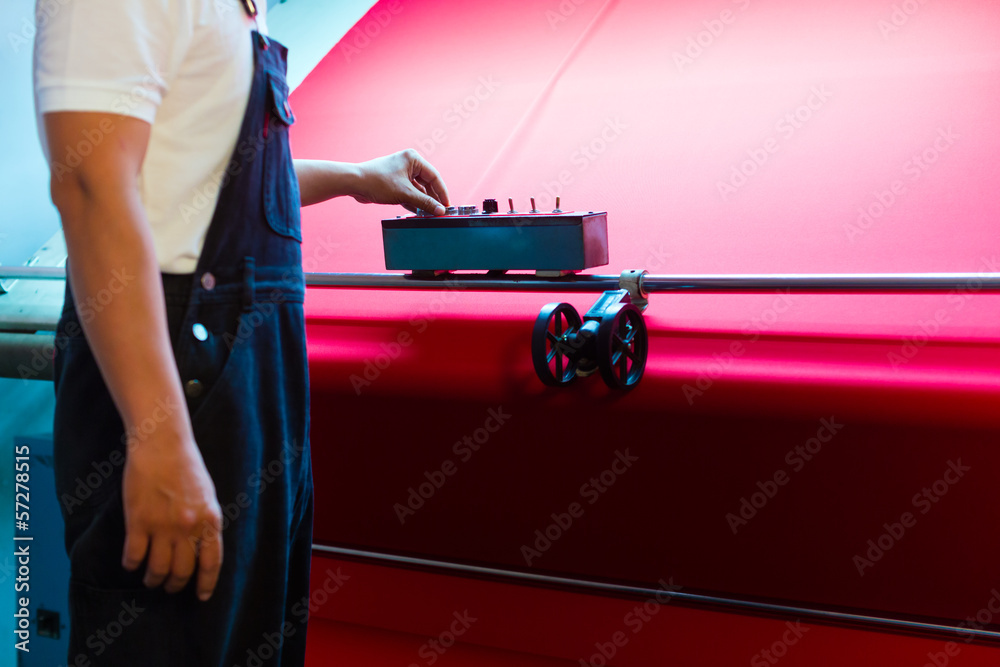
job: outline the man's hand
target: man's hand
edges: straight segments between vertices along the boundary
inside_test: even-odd
[[[168,575],[167,590],[178,591],[190,579],[196,560],[199,567],[198,594],[206,600],[216,583],[222,557],[219,533],[221,514],[213,485],[197,449],[168,332],[165,301],[152,235],[138,191],[138,177],[150,135],[150,124],[135,118],[102,113],[59,112],[45,114],[45,138],[50,162],[52,198],[60,212],[69,255],[68,271],[77,304],[100,300],[102,308],[80,318],[83,329],[128,434],[135,433],[166,405],[175,406],[142,442],[130,442],[123,479],[123,502],[127,533],[123,556],[124,567],[135,569],[149,553],[145,584],[158,587]],[[85,157],[70,161],[67,156],[83,141],[91,148]],[[196,559],[191,537],[203,537]]]
[[[217,582],[222,561],[221,514],[213,483],[206,470],[200,452],[194,442],[158,431],[140,444],[130,445],[123,476],[123,493],[126,534],[123,556],[123,567],[133,572],[149,554],[144,583],[151,588],[159,586],[166,580],[165,589],[169,594],[183,590],[198,566],[197,593],[202,601],[209,598]]]
[[[413,149],[409,149],[357,164],[304,160],[295,160],[295,166],[300,185],[301,205],[306,206],[339,196],[350,195],[361,203],[395,204],[402,205],[412,211],[417,208],[443,215],[449,202],[448,192],[443,180],[435,168]]]
[[[358,192],[351,195],[361,203],[398,204],[412,210],[417,208],[440,215],[445,214],[445,208],[449,203],[447,189],[439,173],[418,153],[411,148],[391,155],[374,159],[358,165],[361,175]]]

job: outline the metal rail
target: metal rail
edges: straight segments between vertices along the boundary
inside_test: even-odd
[[[688,291],[713,292],[747,292],[777,290],[816,292],[828,291],[847,292],[914,292],[959,290],[980,291],[1000,291],[1000,273],[867,273],[863,274],[714,274],[668,275],[644,274],[639,281],[645,292]],[[570,275],[559,277],[544,277],[526,273],[454,273],[416,277],[411,274],[391,273],[306,273],[306,282],[308,286],[348,289],[387,289],[552,292],[599,292],[619,288],[621,278],[616,275]],[[39,267],[0,267],[0,279],[65,280],[65,270],[61,268]]]
[[[53,380],[54,372],[52,357],[55,341],[54,334],[0,333],[0,378],[12,378],[46,380]]]
[[[640,280],[641,289],[647,293],[676,291],[727,292],[746,292],[780,290],[815,292],[827,291],[846,292],[916,292],[966,290],[971,291],[1000,291],[1000,273],[909,273],[905,274],[836,274],[662,275],[644,274]],[[311,273],[306,276],[308,286],[354,289],[394,289],[437,290],[444,289],[478,291],[598,292],[620,288],[620,277],[613,275],[572,275],[561,277],[539,277],[532,274],[447,274],[431,277],[415,277],[407,274],[352,273]]]
[[[391,567],[413,567],[463,576],[495,578],[516,583],[591,591],[598,594],[636,598],[652,598],[660,602],[660,597],[697,607],[730,609],[739,612],[763,614],[792,619],[807,619],[815,622],[840,623],[882,631],[908,632],[964,640],[973,637],[980,640],[1000,641],[1000,632],[938,622],[909,620],[886,615],[855,613],[831,610],[805,605],[767,603],[721,595],[710,595],[686,592],[682,590],[668,592],[661,588],[617,584],[581,578],[556,576],[527,572],[501,566],[496,567],[480,566],[436,559],[405,556],[376,551],[333,546],[313,543],[313,552],[331,556],[376,563]]]
[[[0,266],[0,280],[17,279],[44,280],[61,280],[65,279],[65,269],[60,267],[8,266]]]

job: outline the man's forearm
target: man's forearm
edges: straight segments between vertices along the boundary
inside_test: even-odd
[[[337,162],[304,160],[295,160],[295,170],[299,181],[301,206],[307,206],[336,197],[348,195],[363,203],[373,203],[404,206],[410,210],[420,209],[443,215],[449,202],[447,190],[442,179],[435,169],[414,150],[410,149],[357,164]]]
[[[354,195],[359,192],[360,171],[358,165],[352,163],[312,160],[294,160],[294,166],[299,183],[301,206],[307,206],[337,197]]]
[[[163,413],[163,404],[171,408],[159,427],[173,429],[180,438],[190,438],[190,425],[169,338],[161,279],[151,237],[137,193],[96,193],[72,184],[64,187],[59,199],[69,256],[69,273],[81,323],[102,373],[129,434],[153,415]]]
[[[62,219],[69,256],[68,268],[78,312],[88,341],[128,433],[154,415],[161,417],[164,405],[172,407],[164,419],[158,419],[158,428],[190,441],[190,425],[169,338],[163,292],[151,231],[137,189],[138,172],[144,157],[150,126],[140,120],[87,113],[59,113],[45,115],[46,142],[55,157],[61,155],[64,146],[72,145],[83,132],[110,122],[115,127],[114,140],[105,142],[72,171],[53,170],[51,193]]]

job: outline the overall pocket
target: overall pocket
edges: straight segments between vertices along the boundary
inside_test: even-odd
[[[289,127],[295,122],[289,101],[289,89],[284,76],[277,71],[267,70],[268,105],[263,192],[264,213],[269,226],[275,233],[301,242],[300,194],[289,145]]]

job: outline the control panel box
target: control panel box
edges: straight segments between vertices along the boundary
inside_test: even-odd
[[[605,212],[560,211],[539,211],[534,208],[525,212],[510,211],[498,212],[495,200],[486,200],[482,210],[473,206],[449,207],[446,215],[436,216],[421,213],[382,220],[382,227],[386,269],[413,271],[490,270],[523,270],[571,272],[608,264],[607,216]]]

